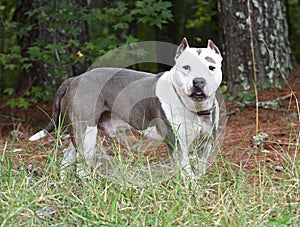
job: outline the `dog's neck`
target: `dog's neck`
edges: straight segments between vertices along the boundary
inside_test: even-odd
[[[196,113],[198,116],[202,116],[211,115],[215,109],[216,108],[214,104],[212,107],[212,108],[205,110],[196,112]]]
[[[181,91],[181,89],[177,87],[176,89],[175,85],[176,86],[173,80],[176,76],[176,66],[174,66],[171,70],[166,72],[163,76],[165,81],[167,81],[171,84],[172,84],[173,89],[181,103],[186,109],[195,114],[199,116],[203,116],[212,114],[215,108],[215,97],[211,97],[208,99],[204,101],[198,102],[192,100],[186,99],[188,100],[184,100],[181,98],[187,95],[183,93],[179,94]]]

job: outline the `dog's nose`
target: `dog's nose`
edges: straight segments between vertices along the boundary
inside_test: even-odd
[[[203,78],[196,78],[194,79],[193,80],[193,86],[197,88],[202,89],[204,88],[206,84],[206,80]]]

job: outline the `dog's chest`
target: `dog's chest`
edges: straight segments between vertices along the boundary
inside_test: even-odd
[[[175,129],[184,128],[184,131],[188,134],[196,134],[200,133],[201,129],[201,122],[199,117],[195,114],[186,109],[184,106],[174,104],[162,99],[160,99],[162,110],[164,113],[167,119],[170,123],[173,128]]]
[[[158,81],[156,89],[156,94],[161,104],[161,109],[164,113],[171,126],[172,126],[173,132],[178,134],[178,136],[188,144],[191,144],[199,134],[201,132],[202,126],[201,119],[198,115],[193,112],[189,111],[184,105],[182,101],[174,89],[172,83],[166,80],[162,79]]]

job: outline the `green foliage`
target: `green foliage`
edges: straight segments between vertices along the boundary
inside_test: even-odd
[[[29,101],[22,97],[19,98],[11,99],[7,101],[7,104],[12,108],[17,108],[15,107],[21,108],[28,109],[29,105],[30,105]]]
[[[48,94],[44,91],[42,87],[34,86],[29,90],[24,93],[24,97],[12,98],[10,98],[7,102],[8,105],[12,108],[19,107],[27,109],[31,104],[35,104],[36,103],[40,100],[46,100],[48,101],[52,99],[53,97],[52,95]],[[7,88],[4,90],[4,94],[6,94],[11,97],[16,94],[15,89],[13,88]]]
[[[238,92],[237,95],[237,97],[241,99],[243,101],[241,102],[247,103],[251,102],[255,102],[256,98],[255,100],[255,95],[254,93],[246,92]]]
[[[221,85],[220,88],[221,94],[222,92],[223,97],[229,101],[233,101],[235,99],[233,95],[228,92],[228,89],[226,85]]]
[[[218,44],[221,49],[220,31],[220,23],[218,11],[218,1],[210,0],[203,1],[202,0],[193,1],[189,0],[190,6],[186,10],[190,10],[189,15],[185,20],[186,20],[185,24],[186,32],[189,31],[191,32],[196,45],[202,46],[206,45],[206,40],[211,39]]]
[[[123,1],[116,1],[104,2],[105,6],[90,8],[70,5],[68,1],[55,1],[36,9],[25,12],[28,17],[28,21],[26,25],[22,25],[16,22],[12,21],[12,12],[7,19],[1,18],[2,30],[0,33],[0,41],[5,42],[12,40],[13,42],[7,46],[1,46],[0,61],[0,90],[7,89],[5,93],[7,95],[15,94],[14,87],[18,78],[18,74],[22,69],[29,72],[36,62],[42,65],[51,79],[46,81],[41,88],[33,87],[22,98],[26,96],[31,97],[34,103],[40,99],[47,100],[56,88],[56,84],[70,76],[69,71],[70,67],[74,67],[78,64],[83,64],[89,62],[93,62],[100,56],[110,50],[126,44],[138,41],[136,34],[131,30],[134,30],[137,24],[144,24],[148,26],[160,28],[165,24],[172,20],[171,3],[166,1],[144,0],[131,2]],[[44,23],[48,24],[48,31],[57,34],[68,34],[69,39],[63,40],[58,40],[52,43],[37,39],[33,45],[22,50],[21,45],[16,42],[16,38],[22,39],[30,36],[31,32],[38,28],[38,25]],[[90,34],[90,40],[83,44],[80,40],[81,32],[80,26],[75,25],[82,23],[87,23]],[[14,99],[8,103],[13,107],[18,106],[28,106],[23,99]],[[33,25],[31,18],[36,18],[38,22]],[[10,11],[13,12],[15,4],[10,5]],[[9,2],[7,1],[5,6],[0,9],[0,11],[8,6]]]
[[[187,24],[187,28],[201,28],[209,23],[210,25],[212,21],[212,18],[218,14],[217,7],[217,1],[210,0],[206,1],[204,1],[198,0],[197,8],[195,15],[191,15],[193,16],[188,20]],[[215,24],[217,23],[212,23]]]
[[[272,83],[265,83],[261,84],[260,89],[261,90],[263,90],[271,88],[277,88],[281,89],[282,87],[282,86],[277,80],[274,84]]]
[[[89,13],[84,16],[89,25],[90,30],[91,40],[88,46],[98,46],[102,48],[102,53],[106,53],[106,52],[122,45],[132,43],[138,41],[136,29],[138,24],[143,24],[148,26],[148,29],[155,27],[161,28],[163,24],[165,24],[171,21],[173,16],[170,9],[171,3],[162,1],[146,0],[141,1],[132,2],[118,1],[112,1],[108,3],[104,7],[91,9]],[[96,53],[96,57],[99,57],[99,53]]]
[[[167,22],[171,21],[173,15],[169,12],[171,11],[164,10],[171,7],[171,3],[169,2],[158,1],[158,2],[154,0],[145,0],[143,1],[137,1],[135,4],[136,8],[131,11],[131,16],[135,18],[137,18],[137,22],[139,23],[148,24],[151,26],[156,26],[160,28],[161,29],[163,24],[167,23]]]

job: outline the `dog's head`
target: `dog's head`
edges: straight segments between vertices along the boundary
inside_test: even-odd
[[[207,48],[190,48],[187,41],[185,37],[179,46],[178,46],[175,58],[176,63],[175,68],[175,75],[174,82],[176,86],[180,93],[194,102],[202,102],[206,100],[214,98],[215,93],[220,85],[222,78],[222,73],[221,69],[222,57],[218,48],[210,39],[208,42]]]

